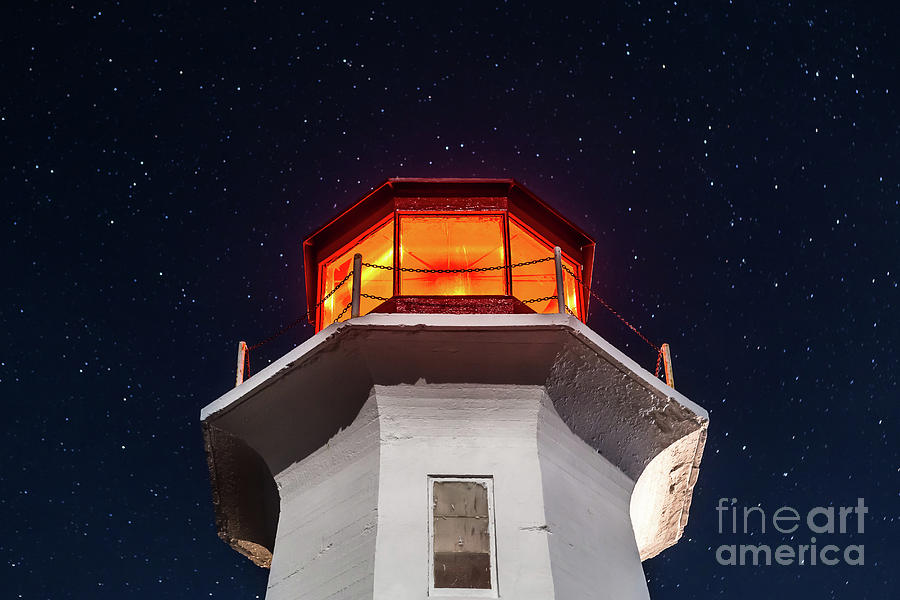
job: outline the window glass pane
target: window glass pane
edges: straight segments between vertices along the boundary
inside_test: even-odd
[[[434,215],[422,216],[400,216],[400,263],[402,267],[429,269],[464,269],[476,267],[500,266],[504,264],[503,219],[498,215]],[[400,294],[405,295],[505,295],[505,269],[497,269],[492,271],[457,273],[428,273],[400,272]]]
[[[487,488],[483,483],[460,481],[435,481],[433,491],[433,514],[434,588],[491,589],[490,523]]]
[[[552,260],[541,263],[519,267],[512,268],[512,291],[514,296],[521,300],[525,300],[551,296],[555,296],[555,267]],[[553,250],[510,219],[509,223],[511,260],[513,264],[546,258],[553,255]],[[538,313],[546,313],[557,312],[557,303],[555,298],[537,303],[532,302],[527,305]]]
[[[581,287],[572,275],[564,270],[563,273],[564,291],[566,307],[580,319],[582,319],[581,300]],[[580,265],[570,261],[563,256],[562,263],[580,278],[582,277]]]
[[[392,219],[370,230],[363,237],[341,253],[323,263],[319,299],[331,291],[352,269],[353,255],[358,252],[362,254],[363,262],[393,267],[393,238],[394,228]],[[393,297],[393,271],[389,269],[379,269],[372,267],[363,267],[361,275],[361,292],[367,294],[388,298]],[[352,278],[323,303],[320,309],[319,329],[331,324],[335,318],[351,302]],[[383,301],[365,298],[360,299],[360,315],[367,314]],[[346,320],[350,315],[349,308],[341,317],[341,321]]]
[[[512,294],[522,301],[538,298],[553,296],[550,300],[527,303],[537,313],[558,313],[556,297],[555,266],[553,260],[512,269]],[[510,219],[509,223],[511,263],[515,264],[553,256],[553,248],[531,232]],[[580,287],[573,277],[564,271],[563,275],[566,306],[581,318]],[[562,261],[571,271],[581,277],[581,266],[570,260],[564,255]]]

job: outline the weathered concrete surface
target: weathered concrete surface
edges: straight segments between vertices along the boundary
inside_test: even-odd
[[[633,483],[629,478],[575,435],[559,417],[542,386],[431,384],[375,386],[356,419],[318,451],[276,475],[283,504],[266,600],[342,598],[355,599],[425,600],[429,584],[428,492],[429,475],[489,476],[493,479],[495,527],[493,532],[499,596],[521,600],[578,599],[583,598],[648,599],[647,589],[629,517],[628,503]]]
[[[379,485],[379,519],[375,579],[375,598],[424,600],[429,585],[428,506],[428,476],[493,476],[497,569],[500,596],[519,599],[555,599],[547,535],[539,531],[546,523],[537,448],[536,427],[544,390],[537,386],[463,386],[457,384],[374,386],[382,428],[381,469]]]
[[[545,390],[561,422],[636,484],[629,504],[640,555],[644,560],[677,541],[682,533],[705,437],[707,412],[651,375],[575,318],[562,315],[465,315],[371,314],[324,330],[201,411],[212,473],[214,490],[220,534],[242,552],[238,539],[262,545],[265,533],[231,527],[254,522],[236,486],[223,484],[232,463],[248,463],[230,458],[231,449],[216,432],[224,432],[237,437],[262,458],[270,473],[280,474],[324,446],[337,432],[353,423],[375,386],[410,385],[414,383],[535,386]]]
[[[638,546],[641,550],[642,559],[650,558],[678,541],[687,523],[693,488],[699,474],[699,464],[706,437],[706,428],[701,428],[684,436],[654,458],[640,476],[631,497],[630,510]],[[667,488],[669,493],[660,493]]]
[[[324,446],[300,462],[293,464],[275,476],[281,496],[281,513],[266,598],[270,600],[319,600],[327,598],[372,598],[379,496],[380,424],[374,399],[369,399],[350,426],[336,435]]]
[[[262,567],[270,567],[280,509],[279,494],[271,474],[263,459],[237,436],[204,422],[204,434],[218,534],[224,541]]]
[[[629,504],[634,484],[631,479],[572,432],[557,412],[547,396],[539,411],[537,438],[544,505],[555,595],[555,599],[650,599],[630,517]]]

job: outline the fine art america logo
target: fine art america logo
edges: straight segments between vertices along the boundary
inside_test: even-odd
[[[863,544],[839,545],[823,542],[840,541],[839,534],[864,533],[864,516],[869,512],[862,498],[857,498],[857,506],[823,507],[813,507],[804,513],[792,507],[784,506],[777,509],[769,516],[761,506],[737,507],[737,499],[720,498],[717,506],[719,534],[748,535],[767,534],[767,524],[773,528],[768,533],[789,535],[792,542],[796,538],[804,540],[809,536],[808,543],[782,544],[773,547],[767,544],[721,544],[716,551],[716,561],[722,565],[793,565],[835,565],[841,562],[848,565],[864,565],[864,548]],[[817,536],[828,536],[827,539],[817,540]]]

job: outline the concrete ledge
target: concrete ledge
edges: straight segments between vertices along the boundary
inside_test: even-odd
[[[636,375],[646,384],[654,388],[663,396],[670,397],[688,408],[701,418],[708,419],[707,411],[658,379],[575,317],[557,314],[468,315],[426,314],[371,314],[331,325],[316,334],[233,389],[227,392],[201,410],[201,420],[205,420],[212,414],[247,396],[255,388],[266,383],[275,375],[279,373],[328,339],[348,328],[373,327],[427,327],[433,329],[456,329],[501,330],[511,328],[540,328],[565,327],[586,340],[613,361]]]
[[[566,315],[520,314],[503,315],[372,314],[328,327],[201,410],[205,431],[217,430],[240,438],[259,455],[273,476],[324,446],[333,435],[351,424],[375,385],[414,384],[420,382],[543,386],[563,421],[580,437],[636,483],[631,502],[631,515],[642,560],[677,542],[684,528],[705,439],[709,413],[641,367],[574,317]],[[244,515],[224,515],[218,522],[223,539],[265,539],[264,533],[237,536],[221,527],[250,522]],[[225,511],[239,511],[243,503],[226,497],[234,492],[213,480],[214,496]],[[218,462],[228,463],[227,450],[206,434],[211,473],[216,472]]]

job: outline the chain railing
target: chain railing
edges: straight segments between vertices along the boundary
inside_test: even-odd
[[[308,311],[305,315],[298,318],[266,338],[250,346],[244,341],[239,341],[236,386],[243,382],[250,369],[250,352],[272,341],[302,323],[312,321],[314,313],[345,284],[353,277],[354,271],[352,270],[326,294],[316,302],[312,311]],[[348,303],[332,323],[337,322],[352,306]]]
[[[484,272],[498,270],[510,269],[537,264],[554,260],[553,256],[507,265],[502,265],[483,267],[476,267],[453,269],[433,269],[395,266],[391,265],[382,265],[364,262],[360,264],[365,267],[403,272],[424,273],[436,273],[443,274],[477,272]]]
[[[670,387],[674,387],[673,368],[672,370],[670,348],[668,343],[664,343],[658,346],[652,342],[641,332],[608,303],[605,299],[600,296],[592,289],[583,283],[581,279],[567,266],[563,264],[562,267],[578,284],[604,307],[608,311],[624,324],[641,339],[656,351],[656,363],[654,373],[655,377],[659,377],[661,365],[664,367],[666,382]]]
[[[558,296],[546,296],[544,297],[535,298],[522,300],[520,301],[526,304],[547,301],[556,300]]]
[[[560,249],[557,245],[552,256],[506,265],[448,269],[433,269],[395,266],[363,262],[361,254],[354,254],[353,267],[330,291],[317,301],[313,308],[306,316],[297,319],[263,340],[249,347],[244,341],[239,342],[236,385],[240,385],[249,371],[249,352],[263,346],[301,323],[305,319],[311,322],[319,308],[345,284],[351,280],[351,301],[344,306],[330,324],[338,323],[350,310],[350,319],[360,316],[360,303],[362,298],[385,302],[389,298],[361,292],[361,275],[363,267],[403,272],[449,274],[483,272],[499,270],[509,270],[551,261],[555,262],[556,295],[520,300],[525,304],[556,300],[559,314],[567,314],[579,318],[576,312],[567,305],[565,298],[563,272],[567,273],[582,289],[619,320],[643,341],[657,352],[654,376],[659,378],[661,366],[664,368],[665,380],[670,387],[674,387],[674,381],[669,344],[665,343],[657,346],[576,275],[574,271],[562,262]]]

